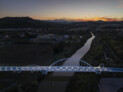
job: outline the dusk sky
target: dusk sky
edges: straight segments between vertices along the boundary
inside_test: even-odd
[[[27,16],[31,17],[35,19],[71,19],[84,21],[95,20],[93,21],[98,20],[110,21],[117,20],[123,20],[123,0],[0,0],[0,17],[4,17],[9,16],[14,17],[19,16],[19,17],[23,16]]]

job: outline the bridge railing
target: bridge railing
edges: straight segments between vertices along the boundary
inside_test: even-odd
[[[70,59],[68,58],[64,58],[62,59],[61,59],[51,64],[50,66],[62,66],[64,64],[65,60]]]
[[[37,66],[39,65],[31,66],[0,66],[0,71],[13,71],[17,72],[28,71],[38,71],[46,73],[49,72],[95,72],[96,74],[100,74],[102,72],[123,72],[123,68],[116,68],[108,67],[104,67],[104,64],[100,64],[98,67],[94,67],[92,66],[88,63],[86,61],[80,60],[80,66],[74,65],[76,66],[67,65],[69,66],[62,66],[65,61],[66,60],[69,58],[63,58],[65,59],[61,59],[53,63],[49,66]]]
[[[17,72],[28,71],[37,71],[44,72],[42,71],[51,72],[95,72],[96,74],[100,74],[102,72],[123,72],[123,68],[119,68],[105,67],[90,67],[76,66],[0,66],[0,71],[13,71]]]

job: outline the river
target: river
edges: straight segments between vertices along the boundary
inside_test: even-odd
[[[48,76],[46,76],[46,78],[40,83],[39,88],[37,92],[65,92],[65,91],[70,79],[74,74],[74,72],[68,72],[70,73],[64,72],[54,72],[54,73]],[[79,62],[82,57],[83,59],[83,57],[89,50],[91,46],[91,44],[92,42],[95,37],[93,33],[91,32],[92,37],[88,39],[84,45],[84,46],[79,49],[67,60],[65,62],[63,65],[74,65],[79,66]]]

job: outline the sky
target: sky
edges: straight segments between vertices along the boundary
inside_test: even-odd
[[[123,0],[0,0],[0,17],[8,17],[6,16],[15,17],[21,17],[28,16],[35,19],[47,20],[58,19],[66,19],[70,20],[85,21],[95,21],[99,20],[108,21],[118,21],[123,20]]]

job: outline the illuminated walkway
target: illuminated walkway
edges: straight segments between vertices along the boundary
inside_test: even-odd
[[[95,72],[96,74],[100,74],[102,72],[123,72],[123,68],[119,68],[105,67],[99,67],[101,66],[96,67],[84,66],[0,66],[0,71],[13,71],[17,72],[28,71],[33,71],[48,72]]]

